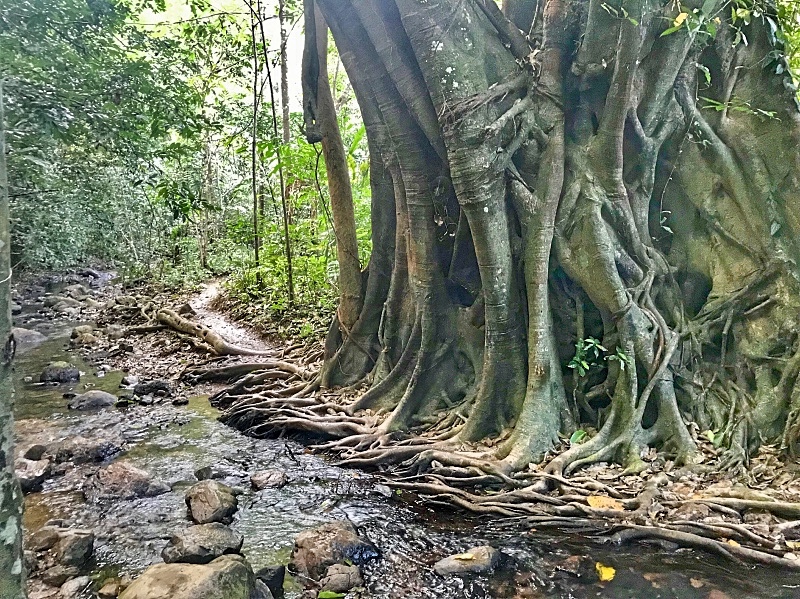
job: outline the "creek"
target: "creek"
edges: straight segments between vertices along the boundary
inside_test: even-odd
[[[135,576],[151,564],[161,562],[160,551],[174,532],[189,525],[183,492],[196,481],[194,471],[209,465],[224,473],[220,481],[243,490],[232,527],[245,537],[243,552],[254,567],[288,563],[295,536],[305,529],[333,519],[349,519],[381,550],[383,557],[364,566],[366,588],[361,597],[480,598],[488,597],[724,599],[800,597],[800,575],[727,562],[708,554],[662,546],[611,546],[573,530],[555,534],[522,528],[519,524],[472,517],[446,508],[434,510],[412,495],[393,492],[368,473],[337,468],[292,440],[249,438],[215,420],[218,414],[203,395],[190,396],[186,407],[166,403],[89,411],[70,411],[62,394],[93,388],[118,394],[123,372],[102,370],[68,348],[68,335],[74,323],[64,321],[52,323],[31,319],[24,325],[44,331],[49,340],[18,355],[15,368],[17,440],[21,447],[43,440],[107,438],[111,450],[104,463],[124,459],[170,485],[172,491],[153,498],[89,501],[82,491],[87,477],[102,464],[80,464],[45,482],[41,491],[26,495],[25,528],[28,535],[52,519],[65,526],[92,529],[96,538],[94,579],[100,584],[106,577],[127,574]],[[440,558],[488,543],[512,557],[514,565],[486,578],[440,578],[431,567]],[[48,362],[68,360],[84,373],[79,383],[49,387],[32,383]],[[281,469],[290,481],[282,488],[254,491],[249,484],[250,473],[265,469]],[[593,565],[596,561],[616,569],[613,581],[601,583],[591,569],[578,577],[567,564],[579,561]],[[288,575],[284,595],[290,599],[298,597],[303,589]],[[216,314],[217,322],[224,322],[224,315]]]

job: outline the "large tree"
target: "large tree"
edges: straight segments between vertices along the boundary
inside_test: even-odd
[[[800,216],[798,153],[800,119],[773,5],[757,0],[656,1],[652,0],[508,0],[502,11],[493,0],[317,0],[348,72],[364,118],[371,154],[373,245],[360,316],[339,347],[329,349],[326,372],[332,385],[368,384],[370,389],[351,403],[246,399],[229,411],[227,420],[258,435],[289,426],[342,437],[337,446],[358,451],[360,464],[416,458],[415,470],[436,470],[450,478],[480,471],[502,478],[538,460],[583,422],[599,429],[586,443],[574,444],[548,464],[556,476],[593,461],[614,460],[636,471],[648,446],[674,454],[680,462],[692,462],[698,453],[688,420],[725,440],[727,466],[741,466],[764,440],[777,440],[788,453],[796,448],[800,426],[800,294],[797,265]]]

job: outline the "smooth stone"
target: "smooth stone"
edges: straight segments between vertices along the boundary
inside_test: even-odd
[[[18,327],[12,328],[12,333],[17,344],[17,351],[21,353],[39,345],[47,340],[46,336],[40,332],[35,330]]]
[[[250,599],[275,599],[273,594],[269,587],[260,580],[257,579],[254,584],[254,590],[251,595]]]
[[[278,596],[282,594],[284,584],[286,568],[284,565],[278,565],[276,566],[268,566],[261,568],[255,572],[256,579],[264,583],[270,590],[274,596]]]
[[[47,450],[47,446],[40,444],[31,445],[23,454],[23,457],[28,460],[34,461],[38,461],[42,459],[44,455]]]
[[[81,576],[68,581],[63,584],[60,589],[60,597],[63,599],[72,599],[79,596],[86,589],[91,585],[91,579],[87,576]]]
[[[80,373],[77,368],[66,362],[59,361],[52,362],[44,369],[39,378],[40,382],[52,382],[61,383],[74,382],[80,380]]]
[[[49,460],[44,459],[35,461],[22,458],[18,458],[15,462],[15,473],[20,483],[23,493],[28,493],[40,489],[43,483],[51,474],[51,464]]]
[[[59,542],[60,538],[59,529],[51,526],[44,526],[30,536],[27,547],[35,551],[42,551],[47,550],[53,547]]]
[[[134,466],[127,461],[119,460],[99,470],[85,490],[90,498],[95,499],[106,496],[124,499],[131,499],[139,497],[153,497],[170,491],[170,486],[162,481],[154,480],[150,473]]]
[[[434,564],[434,571],[441,576],[457,574],[477,574],[489,572],[499,564],[501,555],[498,550],[490,546],[479,546],[468,549],[465,553],[446,557]]]
[[[191,519],[198,524],[204,524],[212,522],[230,523],[238,507],[238,501],[231,487],[212,480],[204,480],[194,485],[187,490],[185,499]]]
[[[223,555],[240,553],[244,537],[226,526],[217,522],[192,526],[174,535],[161,553],[162,557],[166,563],[181,563],[206,564]]]
[[[86,565],[90,560],[92,556],[94,547],[94,534],[88,530],[78,530],[73,529],[60,532],[60,538],[55,548],[57,559],[62,565],[69,566],[74,566],[80,568]]]

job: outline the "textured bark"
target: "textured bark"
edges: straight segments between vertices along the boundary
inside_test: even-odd
[[[289,143],[291,137],[289,95],[288,82],[288,71],[287,46],[288,36],[286,26],[287,17],[286,12],[286,4],[285,0],[279,0],[278,7],[278,12],[280,32],[280,61],[281,83],[281,97],[282,119],[283,143]]]
[[[316,67],[304,76],[316,74],[317,81],[305,84],[303,88],[317,93],[313,103],[316,111],[308,118],[314,121],[314,130],[318,131],[325,161],[339,268],[339,305],[337,311],[338,323],[346,337],[359,317],[363,303],[362,276],[358,250],[352,192],[347,158],[338,125],[335,107],[328,78],[327,62],[328,48],[328,29],[323,16],[312,2],[306,2],[306,9],[314,15],[306,19],[306,27],[314,27],[309,36],[315,43],[306,45],[305,52],[313,52],[317,57],[306,57],[305,62],[316,62]],[[316,138],[312,135],[308,139],[313,143]]]
[[[412,431],[427,444],[447,438],[450,454],[478,441],[499,472],[515,471],[542,457],[582,422],[598,428],[597,435],[551,460],[549,470],[557,474],[597,460],[616,460],[634,471],[642,467],[641,454],[648,446],[673,454],[679,462],[692,462],[697,450],[686,421],[719,432],[727,448],[724,465],[742,466],[763,440],[778,441],[788,454],[797,450],[800,431],[800,271],[800,174],[797,151],[800,119],[783,51],[771,32],[770,15],[733,23],[723,3],[705,2],[677,31],[662,35],[678,16],[676,5],[644,0],[609,3],[598,0],[508,0],[501,11],[493,0],[318,0],[362,109],[372,154],[373,231],[381,231],[368,272],[364,304],[354,328],[356,343],[333,328],[328,340],[327,382],[342,384],[365,381],[371,389],[346,408],[355,417],[367,409],[386,412],[377,432]],[[375,458],[377,449],[356,435],[350,443]],[[587,338],[602,342],[596,358],[583,356]],[[399,461],[420,452],[406,442],[393,454]],[[448,470],[440,454],[419,461]],[[469,458],[459,457],[449,465],[468,468]],[[750,43],[734,43],[740,28]]]
[[[5,125],[3,102],[2,80],[0,80],[0,342],[3,346],[0,350],[0,599],[21,599],[26,596],[24,582],[24,569],[22,551],[22,492],[14,475],[12,363],[15,345],[12,330],[11,305],[11,282],[8,188],[5,157]]]

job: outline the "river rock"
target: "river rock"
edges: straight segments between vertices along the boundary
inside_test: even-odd
[[[119,580],[112,580],[108,581],[105,581],[101,588],[97,592],[99,599],[113,599],[117,597],[121,591],[121,584]]]
[[[274,596],[281,596],[283,589],[286,568],[282,565],[278,565],[276,566],[267,566],[262,568],[255,572],[256,579],[266,585]]]
[[[49,586],[58,587],[62,586],[66,581],[79,575],[81,570],[74,566],[66,566],[58,564],[43,571],[41,575],[41,580]]]
[[[44,526],[30,536],[26,545],[29,548],[35,551],[44,551],[53,547],[59,542],[60,538],[59,529],[53,526]]]
[[[60,532],[60,538],[55,548],[57,559],[62,565],[69,566],[74,566],[80,568],[84,567],[92,557],[94,545],[94,535],[91,531],[82,529],[68,529]]]
[[[18,458],[15,462],[15,472],[21,486],[23,493],[29,493],[40,489],[43,483],[51,475],[51,464],[49,460],[44,459],[35,461],[22,458]]]
[[[246,477],[247,473],[243,470],[229,464],[222,462],[202,467],[194,471],[194,476],[201,481],[205,480],[233,478],[238,479]]]
[[[158,564],[150,567],[124,591],[119,595],[120,599],[249,599],[255,588],[255,581],[251,566],[240,556],[224,555],[207,564]]]
[[[12,333],[17,344],[17,349],[20,353],[37,346],[46,341],[47,337],[39,331],[18,327],[12,328]]]
[[[124,499],[130,499],[138,497],[153,497],[170,491],[170,486],[164,482],[156,480],[146,471],[136,467],[121,459],[99,470],[84,490],[92,500],[97,500],[104,496],[109,496]]]
[[[86,333],[78,336],[70,340],[70,345],[74,347],[83,347],[90,346],[94,345],[99,342],[99,338],[91,333]]]
[[[327,568],[325,577],[320,580],[321,590],[326,591],[331,591],[335,593],[344,593],[357,586],[362,586],[364,582],[359,567],[355,565],[335,564]]]
[[[171,396],[172,390],[168,381],[162,380],[149,381],[149,382],[136,384],[133,389],[134,395],[142,396],[147,395],[151,395]]]
[[[98,390],[90,390],[74,398],[69,402],[68,407],[74,410],[86,410],[103,408],[112,406],[117,402],[117,397],[104,391]]]
[[[191,519],[198,524],[204,524],[212,522],[230,523],[238,507],[238,501],[231,487],[212,480],[204,480],[192,486],[186,493],[186,501]]]
[[[162,552],[162,557],[166,563],[176,563],[206,564],[223,555],[240,553],[243,542],[243,536],[224,525],[217,522],[195,525],[174,535]]]
[[[24,451],[23,456],[25,459],[35,461],[41,460],[47,450],[47,446],[40,444],[35,444],[30,446]]]
[[[92,334],[94,330],[93,326],[89,324],[85,325],[80,325],[73,328],[70,336],[74,339],[80,337],[81,335]]]
[[[21,313],[23,309],[22,305],[19,304],[15,302],[11,302],[10,306],[12,315],[16,315],[21,314]]]
[[[270,589],[265,583],[260,580],[256,579],[254,585],[254,590],[251,595],[250,599],[275,599],[274,595]]]
[[[121,451],[123,443],[122,439],[98,438],[88,438],[81,436],[75,436],[54,444],[48,448],[48,454],[52,455],[56,463],[71,462],[75,464],[95,463],[104,461]]]
[[[44,369],[39,378],[40,382],[54,382],[61,383],[74,382],[80,380],[80,372],[73,365],[63,361],[52,362]]]
[[[479,546],[468,549],[465,553],[446,557],[434,564],[434,571],[441,576],[457,574],[478,574],[490,572],[499,564],[501,555],[499,551],[490,546]]]
[[[266,470],[255,472],[250,478],[251,483],[255,489],[260,490],[267,488],[280,488],[286,485],[288,481],[286,474],[283,471],[275,469]]]
[[[105,334],[112,340],[117,340],[121,339],[125,336],[126,330],[124,326],[112,324],[107,326],[104,330]]]
[[[91,579],[87,576],[81,576],[70,580],[62,585],[60,591],[60,597],[63,599],[73,599],[80,596],[82,592],[88,588],[91,584]]]
[[[372,543],[359,537],[353,525],[345,521],[336,521],[321,525],[301,533],[297,536],[292,553],[291,564],[297,572],[306,577],[317,580],[324,576],[328,567],[332,565],[346,560],[359,565],[379,556],[379,551]]]

